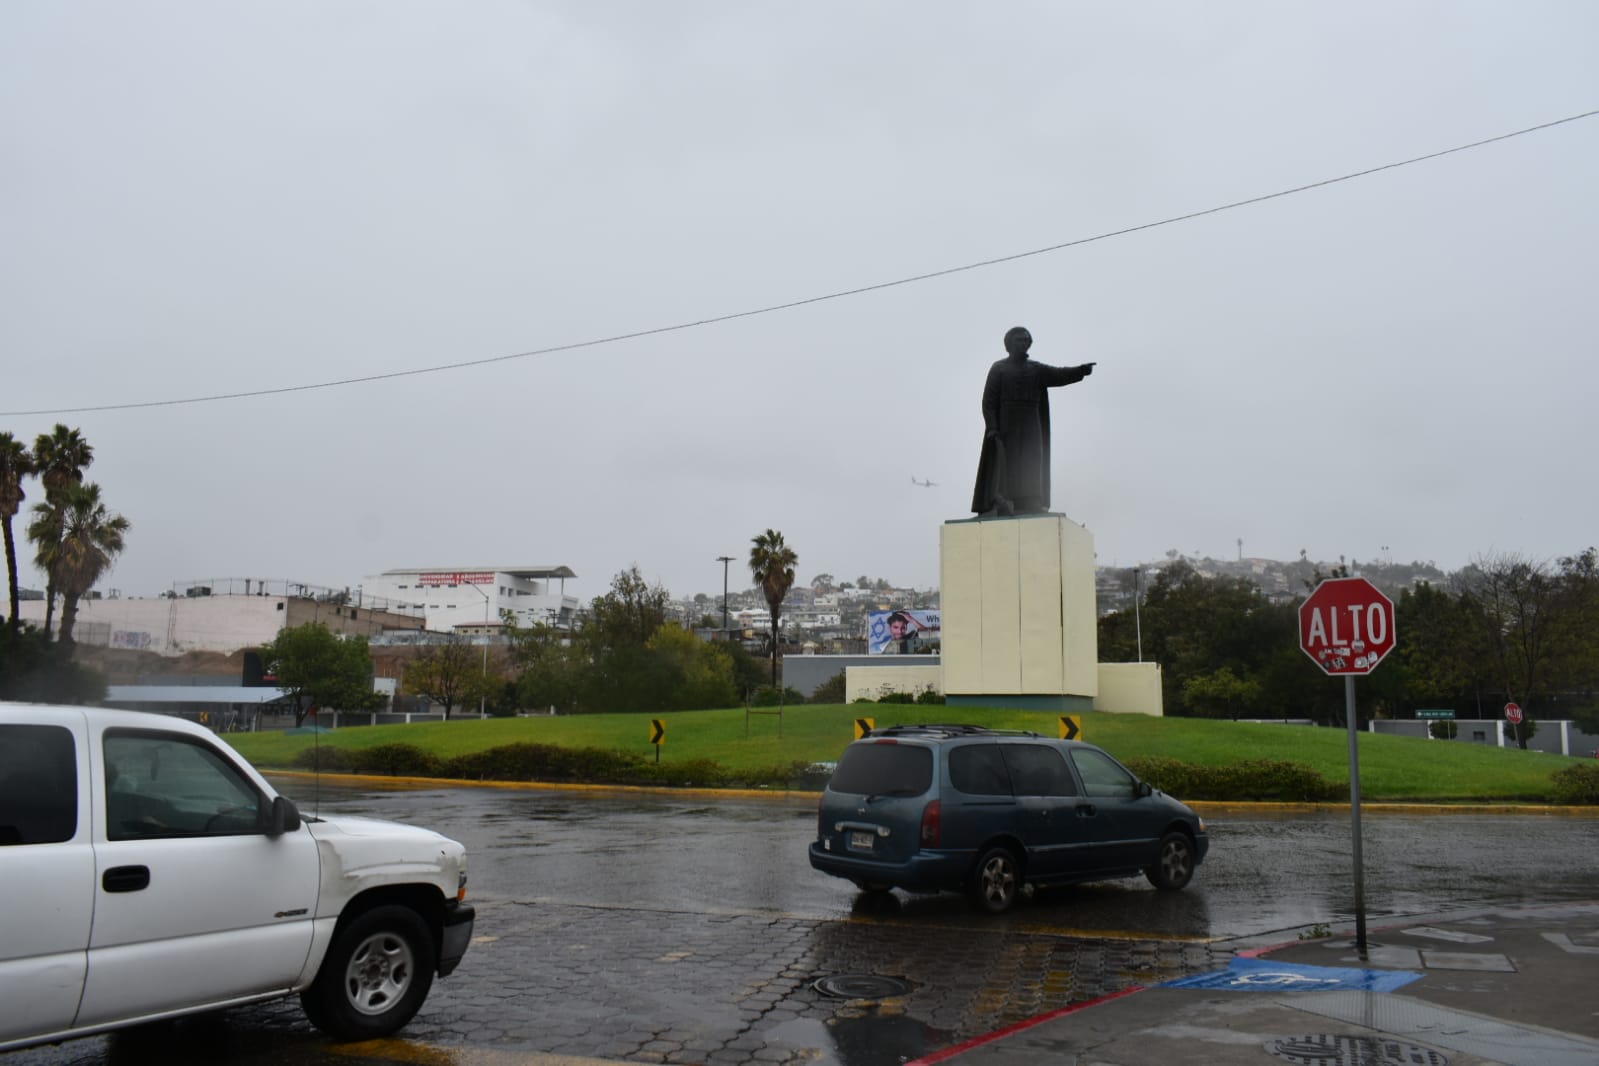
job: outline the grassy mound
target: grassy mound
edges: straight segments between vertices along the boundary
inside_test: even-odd
[[[951,720],[1057,736],[1057,716],[1034,711],[880,705],[801,705],[777,715],[749,715],[740,710],[473,720],[343,728],[319,735],[229,734],[226,739],[259,768],[295,768],[302,752],[317,747],[329,761],[335,750],[391,767],[377,772],[400,773],[405,765],[430,766],[429,759],[472,771],[449,775],[477,779],[599,780],[594,775],[614,762],[615,783],[665,783],[673,777],[722,788],[736,782],[773,786],[796,780],[794,768],[835,761],[853,737],[856,717],[873,717],[877,726]],[[1102,747],[1178,798],[1263,798],[1334,799],[1348,796],[1348,737],[1343,729],[1089,713],[1081,715],[1083,738]],[[1372,800],[1457,802],[1585,802],[1587,775],[1579,773],[1557,791],[1556,773],[1576,766],[1599,771],[1587,760],[1480,745],[1361,733],[1358,738],[1363,799]],[[567,755],[491,756],[492,750],[524,745],[561,750]],[[666,734],[657,771],[650,740],[652,717],[665,721]],[[354,754],[398,744],[417,751],[368,756]],[[506,758],[519,767],[549,766],[502,777]],[[467,755],[477,761],[450,763]]]

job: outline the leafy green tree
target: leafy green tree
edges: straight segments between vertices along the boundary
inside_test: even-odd
[[[750,570],[769,607],[772,627],[771,642],[771,656],[772,686],[778,685],[778,663],[780,639],[780,619],[782,602],[794,583],[797,554],[785,543],[782,533],[769,529],[753,538],[749,561]]]
[[[740,642],[726,641],[719,644],[732,662],[735,691],[740,698],[767,684],[763,666]]]
[[[516,699],[519,706],[541,710],[552,707],[559,713],[574,713],[579,710],[584,680],[589,668],[589,652],[586,645],[569,643],[563,630],[538,622],[527,628],[517,627],[514,617],[507,616],[511,663],[516,676],[515,685]]]
[[[1503,688],[1507,698],[1521,704],[1528,720],[1534,717],[1533,709],[1551,694],[1551,680],[1561,642],[1569,637],[1562,628],[1568,621],[1563,612],[1559,580],[1546,565],[1512,553],[1480,557],[1455,577],[1467,605],[1481,620],[1480,633],[1491,675]],[[1525,749],[1528,732],[1524,727],[1519,746]]]
[[[670,671],[670,682],[662,693],[665,710],[719,709],[737,706],[738,700],[734,684],[733,664],[724,644],[708,642],[677,626],[663,626],[651,637],[648,648],[654,657]]]
[[[1237,676],[1226,666],[1210,673],[1190,677],[1184,684],[1184,696],[1186,704],[1201,716],[1211,718],[1228,718],[1236,722],[1241,714],[1248,714],[1260,698],[1262,687],[1258,681]]]
[[[92,588],[122,550],[130,522],[124,517],[109,511],[102,502],[98,485],[73,482],[50,493],[45,501],[34,506],[35,517],[28,531],[38,549],[37,562],[47,573],[51,585],[63,598],[59,643],[70,646],[74,641],[73,635],[80,599]]]
[[[59,497],[71,486],[82,482],[83,472],[93,461],[93,449],[81,435],[80,431],[57,422],[51,433],[37,435],[33,449],[33,468],[45,487],[46,503],[56,503],[56,512],[61,513]],[[63,530],[40,525],[37,537],[31,524],[29,534],[39,555],[56,555],[56,542],[63,536]],[[55,599],[59,590],[48,567],[41,563],[45,570],[47,581],[44,632],[49,634],[54,618]]]
[[[1161,663],[1167,712],[1176,715],[1190,714],[1185,687],[1188,681],[1227,667],[1239,679],[1259,674],[1281,648],[1297,649],[1297,616],[1292,605],[1274,604],[1264,598],[1255,583],[1236,577],[1207,577],[1183,560],[1162,568],[1149,585],[1141,613],[1145,659]],[[1302,664],[1308,678],[1317,670],[1306,658]],[[1125,611],[1117,632],[1125,642]]]
[[[1403,635],[1392,655],[1406,666],[1410,681],[1407,696],[1420,706],[1466,706],[1472,693],[1480,690],[1488,678],[1484,668],[1488,658],[1484,623],[1471,603],[1425,581],[1402,593],[1396,606],[1396,631]]]
[[[0,432],[0,528],[3,532],[9,596],[9,629],[14,637],[20,630],[18,570],[13,524],[25,497],[23,480],[34,472],[33,457],[25,445],[8,432]]]
[[[635,565],[613,576],[610,591],[592,600],[584,637],[593,645],[603,648],[643,647],[666,620],[669,593],[662,585],[649,585]]]
[[[0,628],[0,699],[31,702],[94,706],[103,700],[107,691],[106,678],[97,671],[73,661],[71,647],[50,643],[46,634],[31,625],[14,632],[8,626]]]
[[[498,694],[499,678],[486,672],[484,655],[468,641],[453,637],[440,644],[426,646],[404,668],[402,684],[408,693],[422,696],[444,707],[444,720],[449,720],[455,707],[486,703],[490,697]]]
[[[1560,606],[1565,618],[1553,678],[1555,686],[1568,696],[1570,716],[1585,708],[1599,708],[1599,551],[1591,547],[1576,555],[1558,560],[1558,579],[1561,585]]]
[[[301,725],[312,706],[352,711],[375,710],[385,705],[385,697],[372,689],[373,667],[367,639],[363,635],[341,639],[319,621],[281,630],[275,639],[260,648],[261,659],[268,672],[276,676],[278,684],[294,701],[296,725]]]

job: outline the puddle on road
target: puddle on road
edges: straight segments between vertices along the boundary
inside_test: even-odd
[[[953,1034],[927,1025],[886,1003],[847,1007],[838,1015],[826,1022],[802,1017],[782,1023],[760,1033],[764,1042],[812,1052],[817,1056],[812,1061],[820,1066],[899,1066],[947,1046],[954,1041]]]

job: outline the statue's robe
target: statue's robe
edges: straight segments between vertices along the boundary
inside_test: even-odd
[[[1051,437],[1048,389],[1078,382],[1088,375],[1086,367],[1052,367],[1024,358],[1008,357],[994,362],[987,376],[982,403],[985,431],[972,503],[973,513],[1042,513],[1049,510]]]

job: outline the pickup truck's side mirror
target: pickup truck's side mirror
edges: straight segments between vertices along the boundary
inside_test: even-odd
[[[297,830],[302,824],[301,817],[295,805],[287,798],[280,795],[273,798],[269,812],[266,832],[269,837],[279,836],[286,832]]]

